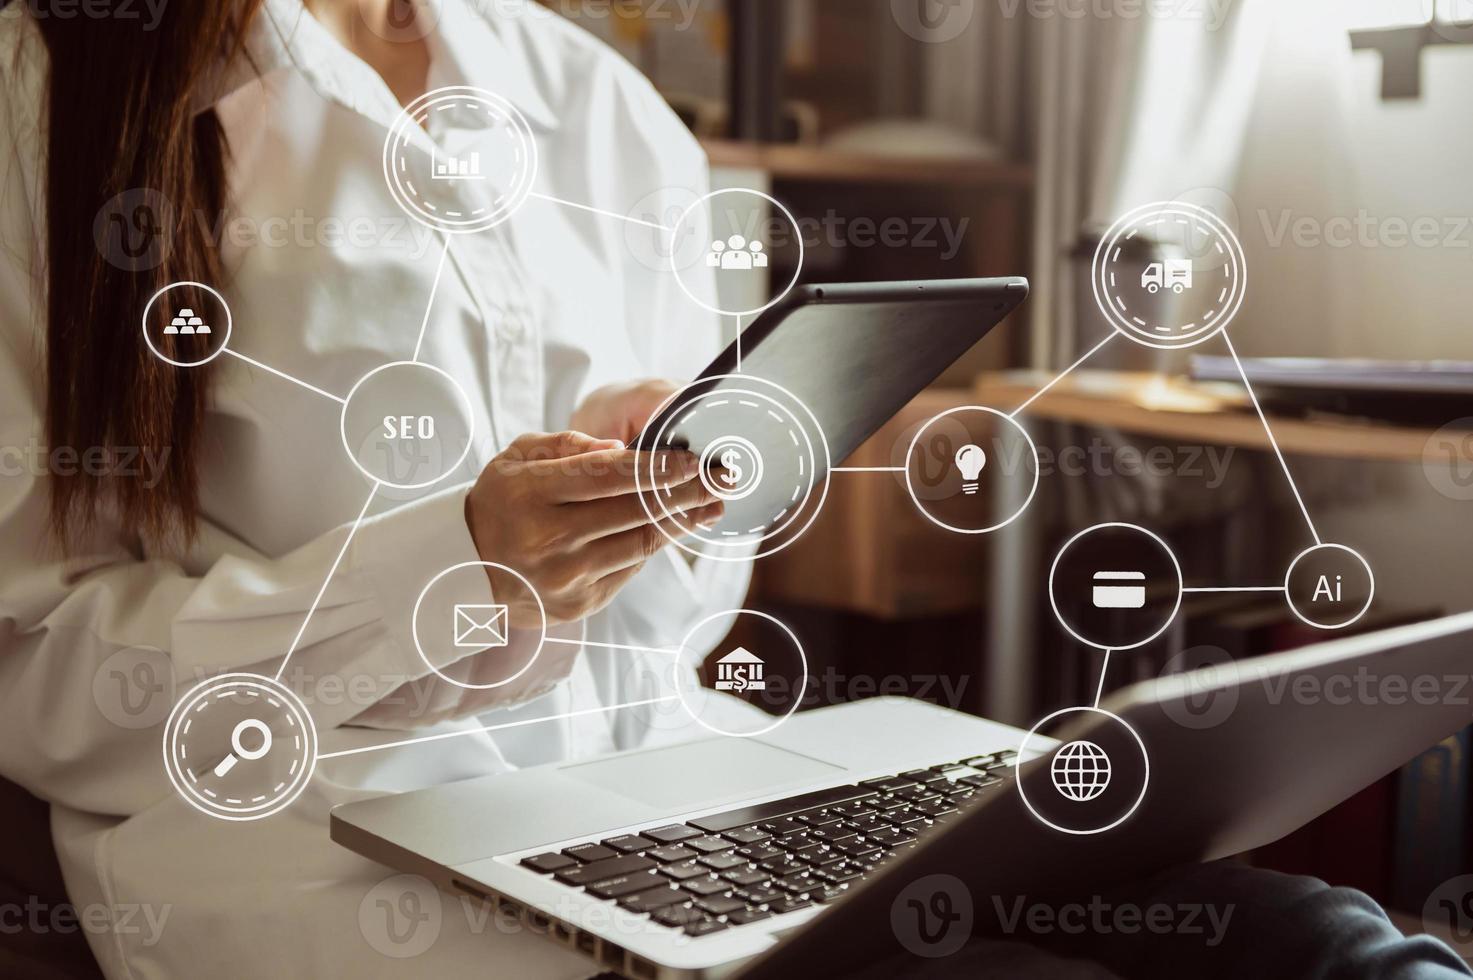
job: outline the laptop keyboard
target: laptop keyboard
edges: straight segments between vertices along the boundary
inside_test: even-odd
[[[694,936],[702,936],[843,898],[848,889],[899,853],[914,846],[921,836],[980,799],[1011,776],[1015,752],[1009,750],[802,795],[580,845],[522,859],[521,866],[637,914],[648,914],[653,923]]]

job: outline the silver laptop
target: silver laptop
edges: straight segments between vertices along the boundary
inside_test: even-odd
[[[1336,678],[1467,676],[1473,613],[1150,682],[1121,692],[1103,706],[1136,732],[1150,763],[1143,773],[1117,723],[1092,711],[1053,739],[1030,739],[1021,765],[1022,731],[919,702],[883,699],[807,712],[762,738],[708,740],[514,772],[335,808],[330,825],[334,841],[392,868],[425,876],[447,892],[485,904],[621,975],[635,978],[836,975],[904,952],[891,916],[909,884],[932,874],[950,874],[993,896],[1064,887],[1101,888],[1181,862],[1225,857],[1276,840],[1473,721],[1466,698],[1328,698]],[[1093,836],[1057,832],[1020,800],[1061,792],[1055,761],[1084,741],[1116,758],[1114,785],[1148,787],[1118,826]]]

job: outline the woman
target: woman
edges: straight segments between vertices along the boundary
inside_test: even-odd
[[[701,151],[643,78],[595,40],[531,3],[408,5],[398,0],[223,0],[167,6],[157,21],[61,16],[17,2],[0,10],[0,356],[3,445],[46,447],[0,481],[0,773],[52,803],[53,834],[73,903],[115,911],[109,926],[88,935],[108,976],[403,976],[397,956],[414,954],[413,972],[459,975],[494,964],[523,976],[587,976],[589,963],[540,937],[494,928],[446,900],[431,943],[385,943],[388,873],[329,842],[325,815],[336,803],[626,746],[678,723],[632,711],[553,717],[645,699],[669,681],[669,663],[596,645],[667,648],[712,612],[741,605],[746,566],[676,558],[625,487],[593,500],[569,491],[581,468],[547,464],[571,456],[627,470],[627,444],[673,386],[628,379],[691,376],[717,351],[718,330],[615,220],[533,199],[501,230],[454,239],[437,280],[442,243],[397,209],[382,177],[378,148],[401,107],[431,88],[468,84],[503,95],[530,121],[543,163],[538,192],[623,215],[637,206],[662,214],[695,200],[707,182]],[[472,397],[478,441],[465,468],[424,495],[381,489],[349,538],[368,486],[339,447],[337,405],[234,356],[182,370],[152,357],[136,326],[151,294],[181,279],[217,284],[235,313],[231,349],[328,393],[344,394],[372,368],[409,357],[432,294],[421,359],[451,374]],[[307,698],[325,753],[415,735],[548,717],[547,722],[322,763],[311,786],[289,809],[263,822],[232,824],[202,817],[172,791],[159,760],[161,711],[202,676],[230,670],[272,675],[295,646],[286,682]],[[517,568],[540,591],[553,623],[596,644],[549,647],[517,685],[475,692],[437,680],[416,654],[410,619],[417,594],[441,569],[484,559]],[[165,221],[161,248],[141,250],[113,235],[139,231],[140,213]],[[677,490],[679,506],[709,521],[720,509],[694,479]],[[362,215],[374,219],[372,240],[327,230]],[[150,914],[157,930],[124,925],[119,912],[137,905]],[[483,670],[489,654],[455,665],[468,676]]]

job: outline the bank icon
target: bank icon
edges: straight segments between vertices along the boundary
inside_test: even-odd
[[[739,647],[718,661],[716,690],[736,693],[765,690],[765,662],[743,647]]]

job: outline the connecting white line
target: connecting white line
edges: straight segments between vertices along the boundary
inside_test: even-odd
[[[1104,658],[1101,669],[1100,679],[1098,684],[1096,697],[1094,703],[1094,707],[1098,708],[1101,702],[1107,674],[1113,651],[1106,649]]]
[[[1184,588],[1183,593],[1282,593],[1286,591],[1285,586],[1230,587],[1210,587]]]
[[[675,229],[660,224],[597,208],[534,192],[528,195],[530,197],[571,208],[620,220],[673,234]]]
[[[331,393],[251,358],[228,347],[222,348],[222,352],[278,377],[283,379],[331,400],[341,405],[346,405],[346,399]]]
[[[439,286],[448,257],[450,249],[451,238],[447,234],[445,244],[434,278],[423,320],[418,336],[412,361],[418,364],[423,346]]]
[[[680,649],[648,647],[614,644],[583,640],[575,640],[551,637],[546,637],[545,642],[551,644],[557,644],[571,646],[590,647],[620,651],[654,653],[675,656],[680,656]]]
[[[902,467],[831,467],[830,473],[902,473],[906,472],[906,468]]]
[[[528,726],[546,722],[557,721],[664,703],[679,700],[679,695],[670,695],[657,698],[617,705],[606,706],[514,722],[428,736],[361,748],[321,754],[318,761],[336,758],[370,753],[415,745]]]
[[[329,585],[367,513],[367,512],[382,484],[375,482],[357,518],[351,528],[342,546],[287,652],[280,667],[275,676],[275,680],[280,682],[290,660],[301,641],[309,624]]]
[[[1118,332],[1112,330],[1108,336],[1069,367],[1059,374],[1007,416],[1011,419],[1015,419],[1051,389],[1119,336]]]
[[[1252,403],[1263,425],[1268,438],[1282,468],[1290,487],[1317,546],[1323,543],[1293,477],[1286,460],[1248,376],[1245,368],[1227,332],[1223,330],[1223,337]]]

